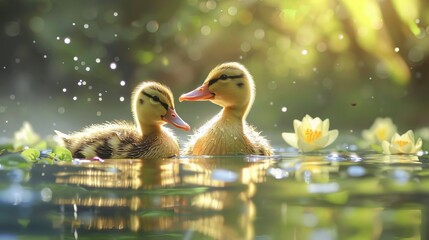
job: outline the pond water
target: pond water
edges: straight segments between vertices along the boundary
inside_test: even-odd
[[[28,168],[0,167],[0,239],[259,239],[263,240],[278,239],[428,239],[429,172],[427,156],[379,155],[368,152],[353,152],[302,154],[283,152],[271,158],[263,158],[259,156],[179,158],[156,160],[107,160],[103,162],[90,162],[75,160],[71,163],[35,164]]]

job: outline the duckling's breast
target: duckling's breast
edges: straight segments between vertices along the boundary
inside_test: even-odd
[[[211,126],[207,128],[205,132],[201,136],[195,143],[190,153],[194,155],[216,155],[239,154],[255,154],[254,150],[250,142],[244,134],[242,124],[232,121],[218,121]]]

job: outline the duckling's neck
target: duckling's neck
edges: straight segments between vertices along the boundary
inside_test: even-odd
[[[221,117],[223,120],[234,121],[239,122],[241,125],[245,119],[246,110],[245,112],[245,110],[232,107],[225,107],[222,112]]]
[[[151,135],[156,134],[158,134],[162,132],[161,126],[158,124],[148,124],[140,123],[139,125],[143,136]]]

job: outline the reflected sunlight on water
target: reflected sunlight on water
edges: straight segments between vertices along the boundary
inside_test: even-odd
[[[102,238],[111,239],[119,237],[161,239],[344,239],[352,237],[359,239],[385,239],[400,238],[423,239],[428,236],[426,232],[427,200],[429,189],[427,156],[392,155],[388,156],[369,153],[340,152],[314,154],[282,153],[272,158],[263,158],[256,156],[181,158],[148,161],[144,160],[107,160],[103,162],[85,162],[61,163],[53,165],[36,164],[29,170],[0,170],[0,225],[2,236],[8,236],[12,239],[30,236],[76,239]]]

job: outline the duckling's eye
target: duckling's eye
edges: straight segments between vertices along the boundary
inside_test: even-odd
[[[143,102],[143,99],[139,99],[140,104],[143,104],[144,100]]]
[[[160,100],[158,96],[153,96],[152,99],[157,102],[160,102]]]
[[[219,79],[224,80],[228,79],[228,76],[226,74],[222,74],[219,78]]]

